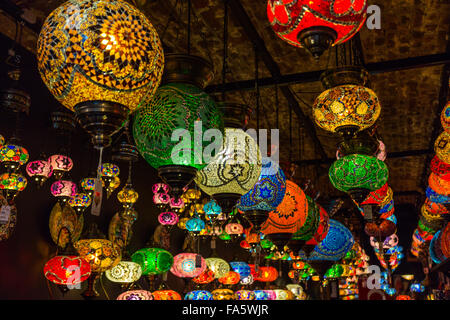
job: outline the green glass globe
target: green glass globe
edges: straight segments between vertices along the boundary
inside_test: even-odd
[[[365,189],[371,191],[381,188],[388,181],[388,169],[386,165],[383,161],[377,159],[376,157],[358,154],[352,154],[343,157],[334,162],[329,169],[329,178],[334,187],[340,191],[347,192],[353,189]]]
[[[201,121],[198,126],[202,133],[213,128],[223,131],[223,123],[221,114],[212,98],[197,86],[186,83],[168,83],[158,88],[153,99],[144,102],[135,114],[133,124],[133,134],[136,145],[140,153],[149,164],[156,169],[162,166],[171,165],[180,165],[193,167],[200,170],[207,165],[203,159],[195,158],[195,150],[199,150],[198,154],[202,154],[204,148],[212,142],[203,142],[202,136],[198,139],[194,139],[194,125],[196,121]],[[172,142],[172,134],[177,129],[186,129],[190,135],[190,139],[178,138]],[[180,156],[172,157],[173,152]]]
[[[173,264],[173,257],[171,253],[163,249],[157,248],[144,248],[135,252],[131,257],[132,261],[140,265],[142,269],[142,275],[152,275],[161,274],[169,271]]]
[[[301,240],[308,241],[313,237],[317,230],[319,225],[320,219],[320,210],[316,203],[315,203],[313,199],[306,195],[306,199],[308,204],[308,211],[307,216],[305,222],[292,236],[291,240]]]

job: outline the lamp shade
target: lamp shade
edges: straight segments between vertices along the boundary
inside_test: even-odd
[[[73,162],[71,158],[67,156],[63,155],[56,154],[49,157],[48,161],[50,164],[53,170],[61,171],[66,172],[70,171],[73,167]]]
[[[235,292],[236,301],[237,300],[255,300],[256,298],[256,296],[254,292],[250,290],[239,290]]]
[[[377,95],[370,89],[362,86],[354,85],[341,85],[329,89],[321,93],[314,102],[313,107],[313,111],[314,119],[317,125],[326,130],[332,132],[336,132],[348,127],[355,128],[355,131],[362,130],[371,127],[379,117],[381,108]]]
[[[250,191],[258,180],[261,172],[261,154],[257,143],[249,134],[245,133],[242,129],[226,128],[224,142],[222,148],[210,162],[208,165],[198,172],[195,181],[199,188],[207,194],[210,195],[229,193],[241,196]]]
[[[139,197],[139,196],[138,192],[134,190],[131,186],[132,185],[126,185],[122,190],[118,192],[117,197],[118,201],[123,205],[132,205],[136,203]]]
[[[304,223],[292,236],[291,240],[302,240],[307,241],[311,239],[317,231],[319,226],[320,220],[320,210],[316,203],[310,197],[306,195],[307,207],[307,215]]]
[[[116,165],[112,163],[102,163],[101,168],[101,173],[102,177],[118,177],[120,173],[120,168]]]
[[[213,295],[213,300],[235,300],[235,295],[233,291],[229,289],[224,289],[221,288],[214,290],[210,293]]]
[[[113,282],[120,283],[132,283],[138,281],[142,274],[142,269],[140,265],[134,262],[128,261],[120,261],[117,265],[110,269],[105,272],[107,279]]]
[[[198,233],[202,230],[205,229],[205,222],[201,219],[197,217],[194,216],[193,218],[189,219],[186,223],[186,228],[189,232]]]
[[[261,161],[262,165],[260,177],[251,190],[242,196],[237,204],[238,209],[242,211],[253,210],[261,210],[270,211],[275,210],[282,201],[285,195],[286,189],[286,178],[280,166],[275,162],[269,158],[263,157]]]
[[[152,186],[152,190],[154,194],[159,193],[168,193],[169,191],[169,186],[167,184],[163,183],[157,183]]]
[[[27,164],[26,169],[27,174],[31,177],[37,176],[41,176],[47,178],[51,176],[53,171],[51,164],[47,161],[43,160],[35,160],[37,161],[32,161]]]
[[[437,175],[441,178],[445,180],[450,180],[450,164],[448,164],[442,161],[436,156],[435,155],[430,163],[430,167],[432,172]]]
[[[205,259],[201,256],[197,254],[193,253],[180,253],[174,257],[174,261],[172,266],[170,272],[176,276],[182,278],[193,278],[198,276],[204,272],[206,268],[206,263]]]
[[[270,212],[267,220],[263,224],[260,231],[265,234],[278,233],[294,233],[305,223],[307,216],[308,208],[305,194],[297,184],[289,180],[286,180],[286,191],[282,201],[275,210]]]
[[[3,163],[14,163],[18,165],[16,166],[20,166],[24,164],[28,161],[29,157],[29,155],[28,151],[24,148],[20,146],[12,144],[4,144],[0,149],[0,162]]]
[[[159,290],[152,292],[152,293],[154,300],[182,300],[181,295],[177,292],[173,290]]]
[[[439,194],[431,188],[429,185],[426,189],[426,195],[427,197],[430,201],[443,204],[450,203],[450,196],[447,196]]]
[[[92,202],[92,198],[86,193],[77,193],[71,197],[68,201],[68,204],[72,207],[77,208],[75,207],[86,208],[90,206]]]
[[[54,182],[51,186],[51,192],[53,196],[58,197],[65,197],[69,198],[74,196],[77,192],[77,188],[76,184],[71,181],[65,180],[59,180]]]
[[[220,258],[212,257],[206,259],[206,264],[208,268],[209,269],[214,272],[215,277],[216,279],[221,278],[227,275],[227,274],[230,270],[230,265],[224,260]]]
[[[225,276],[218,279],[218,280],[221,284],[228,285],[233,285],[239,283],[240,279],[240,274],[236,272],[232,271],[229,271]]]
[[[352,154],[343,157],[333,163],[329,170],[329,177],[331,182],[335,188],[341,191],[346,192],[353,189],[365,189],[371,191],[377,190],[387,182],[388,178],[388,169],[385,163],[374,157],[370,156],[356,154]]]
[[[440,134],[436,140],[434,145],[434,149],[438,158],[445,163],[450,164],[450,133],[449,133],[445,131]]]
[[[208,129],[216,129],[223,130],[223,125],[221,115],[213,99],[197,86],[187,83],[168,83],[158,88],[153,99],[144,100],[142,107],[135,114],[133,125],[133,134],[136,145],[143,158],[153,167],[157,169],[162,166],[175,165],[187,166],[202,169],[206,164],[202,158],[198,159],[195,157],[197,148],[202,151],[208,144],[202,140],[194,139],[196,132],[201,129],[203,133]],[[182,136],[181,141],[172,141],[172,135],[177,130]]]
[[[383,202],[386,197],[388,193],[389,187],[387,183],[380,187],[380,188],[369,193],[369,194],[366,198],[361,204],[361,205],[372,204],[379,205]]]
[[[175,225],[178,223],[179,219],[178,215],[176,213],[168,211],[169,212],[163,212],[158,216],[158,220],[161,225]]]
[[[199,284],[205,284],[210,283],[215,280],[214,272],[206,268],[201,274],[196,277],[192,279],[193,282]]]
[[[158,34],[144,14],[125,1],[113,0],[81,0],[65,2],[51,13],[45,21],[39,36],[37,54],[39,71],[44,82],[58,101],[72,111],[77,104],[87,101],[101,100],[119,103],[132,111],[139,106],[144,96],[151,97],[160,83],[164,61],[163,49]]]
[[[266,282],[270,282],[275,281],[278,277],[278,271],[274,267],[268,266],[262,266],[259,268],[259,272],[257,276],[253,278],[257,281]]]
[[[52,282],[59,285],[74,285],[82,282],[88,279],[91,273],[91,268],[88,262],[78,256],[72,255],[68,256],[64,255],[60,255],[52,258],[45,264],[44,269],[44,274],[47,279]]]
[[[100,273],[105,271],[113,267],[118,264],[121,258],[121,255],[118,247],[115,246],[111,241],[104,239],[82,239],[77,241],[74,245],[80,256],[90,263],[91,271]]]
[[[213,300],[213,296],[210,291],[204,290],[196,290],[187,293],[184,298],[184,300]]]
[[[131,290],[121,293],[117,298],[117,300],[153,300],[153,296],[151,292],[144,290]]]
[[[435,191],[437,193],[446,196],[450,196],[450,180],[446,180],[441,178],[440,176],[433,173],[431,173],[429,177],[428,182],[429,187]]]
[[[144,248],[135,252],[131,257],[132,261],[138,263],[142,268],[142,275],[152,275],[161,274],[169,271],[173,264],[174,259],[171,253],[163,249],[157,248]]]
[[[205,215],[210,216],[217,216],[222,213],[222,208],[218,205],[216,201],[212,199],[203,206],[203,209],[205,213]]]
[[[233,261],[229,263],[229,264],[231,268],[234,272],[238,273],[241,279],[249,276],[251,272],[250,266],[245,262],[239,261]]]
[[[267,7],[267,15],[272,28],[279,37],[293,46],[301,47],[304,45],[299,41],[301,33],[315,27],[322,27],[330,29],[334,35],[332,43],[334,45],[342,43],[354,36],[362,26],[366,17],[367,0],[345,1],[332,0],[330,1],[313,1],[301,0],[295,1],[285,0],[279,1],[273,0],[269,0]]]
[[[27,184],[27,180],[23,175],[16,173],[4,173],[0,175],[0,190],[4,190],[17,191],[19,192],[24,190],[26,188]]]

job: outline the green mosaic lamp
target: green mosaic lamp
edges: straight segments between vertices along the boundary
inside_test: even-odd
[[[329,170],[329,177],[331,182],[335,188],[341,191],[349,193],[355,202],[359,204],[364,200],[371,191],[374,191],[382,187],[388,181],[388,169],[385,163],[375,157],[361,154],[350,154],[339,159],[332,164]]]
[[[207,165],[202,158],[203,149],[211,142],[203,142],[202,133],[209,129],[218,129],[223,131],[222,116],[213,99],[202,90],[213,77],[211,64],[200,57],[182,54],[169,54],[165,56],[166,63],[161,86],[157,90],[153,98],[145,101],[135,115],[133,125],[133,134],[136,145],[140,153],[151,166],[158,170],[159,175],[171,188],[171,194],[181,196],[183,190],[193,179],[198,171]]]

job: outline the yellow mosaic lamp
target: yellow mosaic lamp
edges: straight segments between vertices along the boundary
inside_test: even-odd
[[[366,87],[359,85],[347,84],[333,87],[322,92],[316,99],[313,105],[313,114],[316,124],[327,131],[334,132],[338,132],[343,134],[352,136],[356,132],[368,128],[373,125],[380,115],[381,107],[377,96],[374,91]]]
[[[123,0],[70,0],[58,7],[46,18],[38,39],[37,50],[38,69],[45,84],[58,101],[76,114],[78,121],[92,136],[94,145],[100,147],[110,146],[111,136],[121,128],[129,114],[139,107],[142,100],[153,96],[161,80],[164,62],[164,55],[160,39],[154,27],[142,12]]]
[[[435,142],[434,149],[439,160],[448,164],[450,163],[450,135],[448,132],[444,131],[438,137]]]

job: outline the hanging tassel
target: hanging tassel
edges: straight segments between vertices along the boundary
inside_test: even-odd
[[[97,170],[97,178],[95,179],[94,192],[92,204],[91,209],[91,214],[96,216],[100,215],[102,199],[102,193],[103,189],[101,175],[102,159],[103,147],[100,147],[98,167]]]

